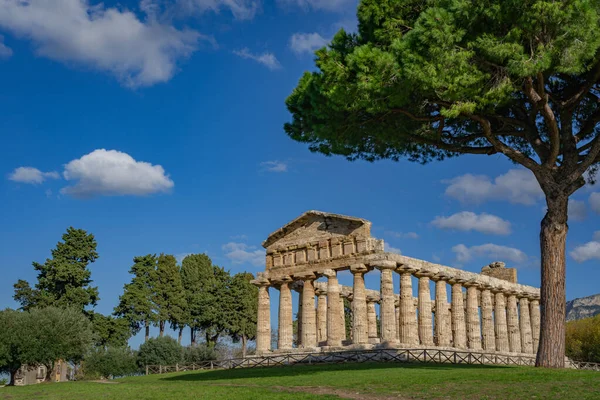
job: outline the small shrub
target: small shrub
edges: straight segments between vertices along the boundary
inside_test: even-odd
[[[199,363],[203,361],[217,360],[218,356],[217,352],[214,347],[210,347],[204,343],[202,343],[192,347],[192,346],[184,348],[183,353],[183,360],[186,364]]]
[[[8,384],[8,380],[5,378],[0,378],[0,386],[6,386]]]
[[[144,367],[147,365],[163,365],[168,366],[177,364],[182,361],[183,348],[176,340],[168,336],[163,337],[151,338],[140,346],[138,353],[137,362],[140,367]]]
[[[566,328],[566,355],[576,361],[596,362],[600,362],[600,315],[575,321],[568,321]]]
[[[84,379],[111,378],[138,374],[140,370],[137,365],[136,360],[136,354],[130,349],[126,347],[111,347],[107,348],[94,348],[86,357],[84,363]]]

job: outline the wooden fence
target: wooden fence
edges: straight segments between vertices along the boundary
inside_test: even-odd
[[[176,372],[215,369],[227,369],[303,365],[379,362],[420,363],[435,363],[485,365],[530,366],[535,365],[535,357],[518,355],[504,355],[470,351],[436,349],[377,349],[375,350],[350,350],[335,352],[298,353],[288,354],[276,354],[210,361],[186,365],[180,364],[173,366],[150,365],[146,366],[146,374],[158,374]],[[569,361],[570,367],[575,369],[600,371],[600,364],[583,362]]]

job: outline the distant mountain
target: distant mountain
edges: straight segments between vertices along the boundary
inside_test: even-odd
[[[596,315],[600,314],[600,294],[590,296],[581,298],[577,298],[567,302],[566,307],[566,317],[567,321],[572,320],[576,320],[584,318],[592,317]]]

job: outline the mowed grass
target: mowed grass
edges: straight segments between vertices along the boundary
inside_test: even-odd
[[[478,366],[462,365],[372,364],[350,364],[210,371],[180,373],[134,377],[115,380],[116,383],[76,382],[35,385],[26,387],[0,388],[0,400],[39,399],[50,400],[91,399],[146,399],[150,400],[201,399],[324,399],[348,398],[355,399],[582,399],[600,399],[600,373],[589,371],[561,370],[545,370],[526,367]]]

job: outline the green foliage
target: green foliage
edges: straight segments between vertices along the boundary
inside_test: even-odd
[[[14,374],[20,367],[24,360],[25,344],[23,338],[27,337],[27,329],[24,322],[23,313],[9,309],[0,311],[0,325],[3,329],[0,329],[0,373],[5,373],[10,374],[12,380]]]
[[[140,345],[137,361],[140,367],[144,367],[147,365],[163,365],[167,366],[174,365],[181,362],[183,349],[181,345],[174,339],[168,336],[162,336],[164,337],[152,338]]]
[[[5,378],[0,378],[0,387],[3,386],[7,385],[9,383],[7,379]]]
[[[108,316],[97,313],[92,313],[91,316],[93,335],[94,345],[98,347],[103,347],[107,346],[114,347],[125,347],[131,335],[131,330],[129,322],[125,318]]]
[[[568,357],[578,361],[582,361],[600,363],[600,314],[590,318],[566,322],[566,353]]]
[[[345,338],[351,338],[353,318],[352,305],[351,301],[350,301],[346,298],[344,298],[343,303],[344,310],[344,314]]]
[[[112,347],[97,347],[93,349],[86,355],[83,366],[86,379],[113,378],[134,375],[140,372],[137,362],[137,354],[127,347]]]
[[[235,342],[242,340],[244,357],[246,350],[247,340],[253,340],[256,336],[257,319],[258,297],[258,288],[249,282],[254,278],[252,274],[244,272],[236,274],[232,278],[228,294],[231,299],[230,303],[232,307],[229,312],[228,320],[230,325],[227,330]]]
[[[175,256],[162,254],[158,258],[157,263],[156,278],[154,282],[154,290],[152,298],[156,315],[156,321],[160,328],[160,334],[162,336],[166,322],[170,322],[173,328],[185,325],[187,318],[187,304],[180,273]]]
[[[46,260],[44,264],[34,262],[33,267],[38,272],[37,283],[32,289],[27,281],[19,280],[14,286],[15,290],[14,299],[21,304],[22,309],[26,310],[36,307],[54,306],[63,308],[72,307],[82,310],[89,306],[95,306],[99,299],[97,287],[92,287],[91,272],[88,268],[89,264],[94,262],[98,257],[96,250],[97,244],[92,234],[88,234],[85,230],[70,227],[62,237],[63,241],[58,243],[55,249],[51,251],[52,258]]]
[[[218,358],[218,354],[216,351],[214,346],[210,346],[205,343],[200,343],[199,345],[186,347],[183,350],[183,362],[187,364],[199,363],[203,361],[215,360]]]
[[[119,299],[119,304],[115,307],[114,314],[125,318],[128,322],[131,328],[132,334],[136,334],[144,327],[149,328],[150,324],[157,320],[154,313],[152,300],[154,291],[154,285],[156,273],[157,259],[155,255],[147,255],[133,258],[134,263],[129,272],[133,277],[130,283],[124,286],[124,292]]]

